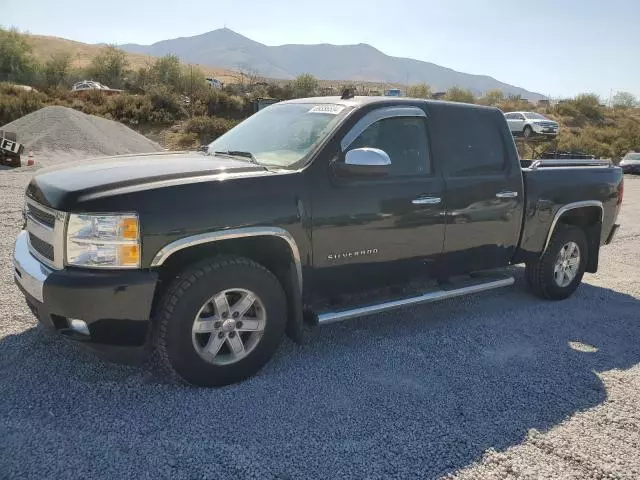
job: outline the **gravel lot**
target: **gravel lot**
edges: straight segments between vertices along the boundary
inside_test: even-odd
[[[20,227],[23,190],[33,170],[1,171],[0,306],[0,478],[75,478],[204,479],[249,478],[263,479],[412,478],[428,479],[449,476],[466,479],[511,478],[640,478],[640,178],[627,177],[621,230],[614,244],[602,250],[600,273],[588,276],[574,297],[558,304],[538,300],[527,292],[521,268],[515,268],[516,286],[474,296],[324,327],[316,331],[310,345],[299,346],[287,341],[260,375],[242,384],[213,391],[164,385],[141,369],[105,363],[76,346],[41,332],[13,283],[11,260],[13,241]]]

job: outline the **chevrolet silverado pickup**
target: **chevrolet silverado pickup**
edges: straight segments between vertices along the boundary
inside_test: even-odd
[[[533,292],[544,299],[559,300],[571,296],[587,272],[597,272],[600,247],[612,241],[623,196],[623,172],[609,162],[592,160],[520,161],[504,115],[498,109],[473,105],[393,97],[354,97],[347,92],[341,97],[306,98],[277,103],[259,111],[211,143],[205,152],[175,152],[106,158],[38,170],[26,189],[23,231],[18,235],[14,252],[15,280],[39,322],[62,336],[108,351],[138,348],[170,379],[202,386],[218,386],[237,382],[256,374],[276,350],[284,335],[302,343],[314,326],[408,306],[508,286],[514,282],[509,265],[526,265],[525,277]]]

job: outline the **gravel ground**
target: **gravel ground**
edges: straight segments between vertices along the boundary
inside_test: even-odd
[[[50,151],[65,152],[82,156],[92,155],[96,156],[154,152],[164,150],[161,146],[123,124],[112,120],[87,114],[70,108],[59,106],[47,106],[22,117],[0,128],[7,131],[18,132],[18,141],[26,146],[27,150],[32,149],[36,152]],[[26,163],[26,152],[22,161]]]
[[[544,302],[528,294],[520,267],[514,269],[517,285],[500,290],[317,329],[310,345],[298,346],[286,340],[276,356],[258,376],[239,385],[213,390],[163,385],[142,369],[105,363],[72,344],[41,332],[12,282],[11,249],[19,228],[22,193],[31,171],[0,172],[2,195],[0,249],[0,308],[3,314],[0,330],[0,478],[80,478],[199,479],[414,478],[427,479],[451,476],[464,479],[533,478],[640,478],[640,192],[640,178],[627,177],[621,230],[616,242],[602,250],[600,273],[585,276],[585,283],[571,299],[558,303]]]

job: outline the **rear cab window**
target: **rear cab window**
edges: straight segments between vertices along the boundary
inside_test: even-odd
[[[498,174],[507,170],[509,166],[503,134],[504,115],[500,112],[492,109],[477,108],[446,104],[441,105],[432,105],[428,108],[432,117],[429,123],[432,141],[433,153],[442,168],[444,175],[451,177],[493,174]]]

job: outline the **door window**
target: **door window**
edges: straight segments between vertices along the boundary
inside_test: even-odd
[[[507,168],[505,145],[502,137],[498,114],[492,110],[465,108],[453,106],[432,107],[433,120],[430,124],[430,130],[434,140],[434,154],[442,158],[445,174],[450,177],[501,173]]]
[[[351,143],[348,150],[367,147],[380,149],[386,152],[391,160],[389,176],[393,177],[415,175],[427,175],[431,173],[432,169],[429,152],[425,121],[420,117],[392,117],[379,120],[369,126]]]

